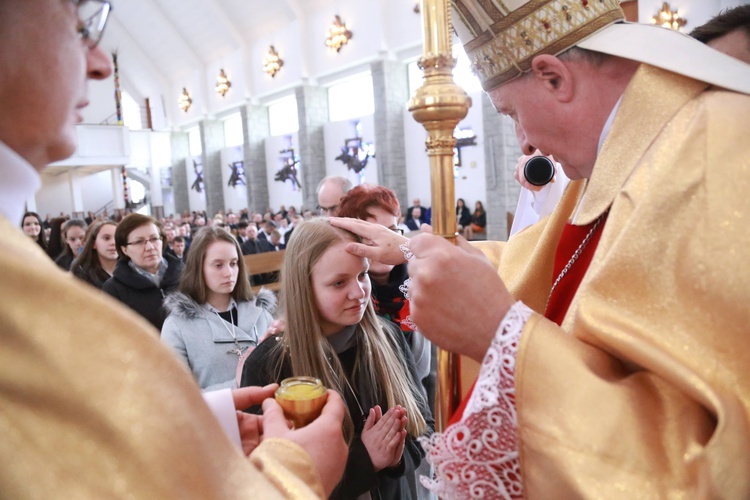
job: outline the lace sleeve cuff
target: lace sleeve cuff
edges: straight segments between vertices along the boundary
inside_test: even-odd
[[[484,358],[473,393],[464,413],[462,420],[466,420],[470,415],[499,404],[502,398],[506,387],[510,394],[514,394],[514,380],[515,364],[519,341],[524,327],[533,311],[524,304],[518,300],[508,311],[498,327],[493,340]],[[512,411],[515,415],[515,407]]]
[[[460,422],[451,426],[442,433],[435,433],[429,438],[421,438],[420,442],[425,450],[427,459],[435,470],[435,479],[421,478],[423,484],[443,498],[521,498],[523,494],[518,454],[514,374],[516,358],[521,333],[533,311],[521,302],[516,302],[510,309],[499,326],[484,358],[476,385]]]

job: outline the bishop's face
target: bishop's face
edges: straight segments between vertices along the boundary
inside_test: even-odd
[[[553,155],[562,166],[567,176],[572,179],[588,178],[596,160],[598,141],[598,136],[586,135],[579,125],[580,121],[589,119],[581,106],[581,99],[570,102],[560,102],[548,88],[548,83],[532,74],[526,74],[489,92],[490,100],[498,111],[513,120],[518,141],[523,154],[530,155],[538,148],[544,155]]]

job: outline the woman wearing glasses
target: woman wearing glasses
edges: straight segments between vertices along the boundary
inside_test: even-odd
[[[162,306],[165,295],[177,287],[183,266],[182,262],[168,254],[163,254],[163,242],[160,228],[154,218],[134,213],[126,216],[119,224],[115,232],[115,242],[119,258],[113,274],[104,284],[102,290],[121,301],[145,318],[160,330],[166,317],[166,313]]]

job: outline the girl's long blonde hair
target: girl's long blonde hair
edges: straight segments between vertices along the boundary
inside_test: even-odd
[[[327,387],[337,389],[344,396],[346,392],[346,376],[335,352],[323,334],[311,280],[312,268],[331,246],[342,241],[359,241],[355,235],[339,228],[334,228],[327,219],[320,218],[304,222],[295,228],[293,237],[287,247],[281,274],[281,303],[286,321],[285,341],[277,343],[284,355],[279,357],[279,370],[285,357],[289,358],[294,376],[313,376],[319,378]],[[414,437],[421,435],[427,427],[422,413],[425,402],[414,384],[398,352],[399,348],[396,342],[384,328],[370,301],[356,331],[358,346],[352,379],[357,379],[358,374],[365,379],[365,386],[371,387],[376,400],[385,399],[389,408],[399,404],[406,409],[408,418],[407,433]],[[347,413],[344,422],[345,435],[350,439],[353,435],[354,428],[352,417]]]

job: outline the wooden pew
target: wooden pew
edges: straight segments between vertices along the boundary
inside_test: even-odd
[[[244,261],[247,271],[250,276],[257,274],[272,273],[280,273],[284,257],[285,250],[276,251],[253,254],[243,256]],[[271,283],[252,287],[253,291],[257,293],[262,287],[276,292],[280,289],[280,281],[277,280]]]

